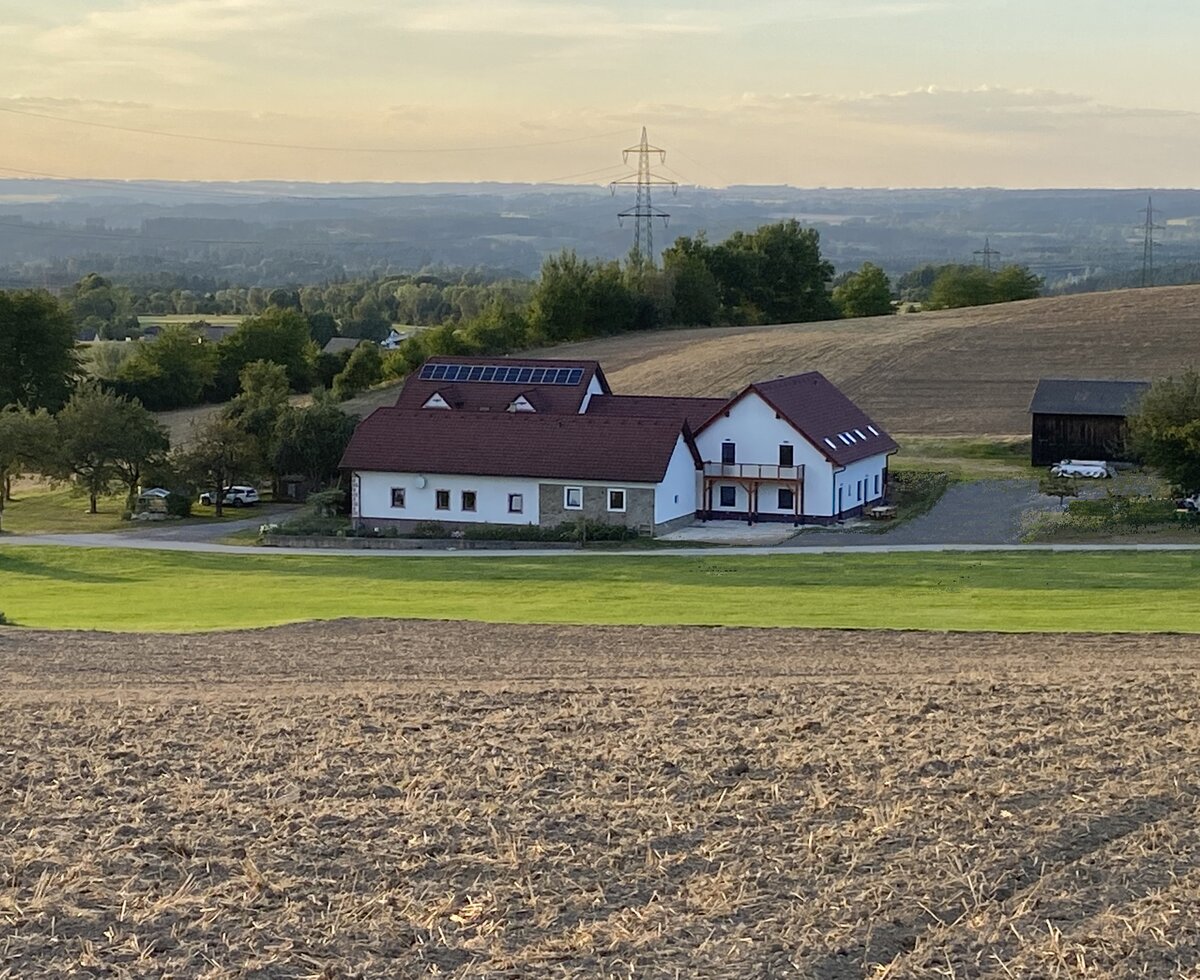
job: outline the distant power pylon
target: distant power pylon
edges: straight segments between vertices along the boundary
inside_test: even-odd
[[[1002,253],[990,247],[990,239],[985,236],[985,246],[983,250],[974,250],[973,255],[978,256],[982,256],[982,260],[984,267],[987,271],[991,271],[991,261],[993,256],[998,256]]]
[[[623,162],[628,163],[631,154],[638,154],[637,172],[610,182],[610,190],[615,196],[617,185],[636,185],[636,201],[633,208],[619,212],[618,219],[621,224],[628,217],[635,221],[633,256],[637,259],[655,265],[652,228],[654,219],[661,218],[665,227],[670,217],[668,213],[654,206],[651,197],[651,186],[670,186],[673,194],[677,193],[678,183],[651,171],[650,158],[652,154],[659,154],[660,163],[665,162],[666,151],[648,143],[647,132],[643,126],[639,145],[623,150]]]
[[[1147,207],[1139,212],[1145,215],[1143,226],[1144,235],[1142,275],[1141,287],[1154,286],[1154,272],[1153,255],[1156,244],[1154,237],[1154,230],[1161,230],[1163,226],[1155,224],[1153,219],[1156,212],[1152,205],[1152,196],[1148,195]]]

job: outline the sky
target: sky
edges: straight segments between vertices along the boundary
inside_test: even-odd
[[[805,187],[1194,187],[1200,185],[1200,5],[1191,0],[1133,4],[1123,0],[495,0],[0,0],[0,176],[44,175],[112,179],[605,182],[624,173],[621,150],[637,142],[642,126],[667,155],[661,174],[690,185],[787,184]]]

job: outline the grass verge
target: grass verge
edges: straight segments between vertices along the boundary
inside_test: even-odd
[[[20,489],[14,492],[16,499],[7,503],[3,515],[3,531],[17,534],[50,533],[108,532],[128,528],[130,523],[121,519],[126,499],[123,493],[104,496],[98,499],[98,514],[88,514],[88,499],[69,487],[50,489]]]
[[[1200,632],[1200,606],[1193,601],[1200,557],[1187,553],[956,553],[735,556],[707,558],[604,556],[540,558],[519,556],[486,559],[190,554],[108,549],[41,548],[1,545],[2,608],[10,620],[24,626],[152,631],[173,631],[247,627],[345,617],[460,619],[512,623],[675,624],[948,630],[1124,632],[1155,631]]]
[[[1011,478],[1029,478],[1040,473],[1030,465],[1030,439],[1021,437],[935,437],[906,435],[896,437],[901,446],[900,451],[891,458],[890,465],[893,471],[928,470],[946,472],[952,479],[965,480]]]

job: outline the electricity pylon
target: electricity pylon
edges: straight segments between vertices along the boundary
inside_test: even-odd
[[[990,239],[985,236],[985,247],[981,250],[975,250],[972,254],[983,257],[983,263],[985,270],[991,271],[991,260],[993,256],[998,256],[1002,253],[990,247]]]
[[[1154,275],[1153,254],[1156,243],[1154,239],[1154,230],[1161,230],[1163,226],[1154,224],[1153,216],[1156,212],[1152,205],[1152,196],[1148,195],[1147,207],[1139,212],[1145,215],[1143,228],[1144,232],[1142,278],[1141,286],[1154,286]]]
[[[678,183],[655,173],[651,170],[650,158],[652,154],[658,154],[660,163],[665,162],[666,151],[648,143],[647,132],[643,126],[639,145],[623,150],[623,162],[628,163],[631,154],[638,154],[637,172],[610,182],[610,191],[615,195],[617,187],[623,185],[636,185],[636,201],[634,207],[618,213],[618,220],[622,225],[625,218],[632,218],[635,222],[633,256],[635,260],[655,264],[652,227],[654,219],[661,218],[665,227],[669,220],[669,213],[652,205],[651,188],[656,185],[671,188],[673,196],[678,191]]]

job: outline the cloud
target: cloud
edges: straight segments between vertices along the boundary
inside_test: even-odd
[[[692,10],[682,10],[676,13],[647,18],[639,17],[624,18],[609,5],[540,0],[454,0],[412,8],[395,23],[404,30],[427,33],[496,34],[570,39],[625,38],[641,35],[692,35],[717,33],[725,19]]]

